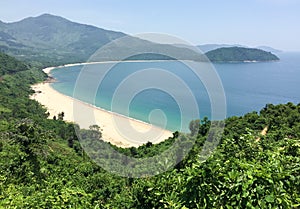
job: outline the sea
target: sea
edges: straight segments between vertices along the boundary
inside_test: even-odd
[[[207,118],[220,120],[232,116],[241,116],[249,112],[258,112],[268,104],[283,104],[290,102],[296,104],[300,103],[300,52],[284,52],[277,54],[281,61],[267,62],[219,63],[209,63],[201,64],[185,61],[144,61],[122,62],[110,62],[87,65],[70,66],[57,68],[51,71],[51,76],[55,78],[56,82],[51,84],[54,89],[66,95],[90,104],[94,106],[145,122],[173,131],[188,132],[190,120]]]

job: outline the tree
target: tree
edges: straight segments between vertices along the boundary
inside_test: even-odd
[[[90,128],[90,137],[93,139],[100,139],[102,136],[102,134],[100,130],[100,126],[96,125],[92,125],[88,128]]]
[[[198,119],[196,120],[192,120],[189,125],[189,128],[191,132],[192,137],[193,136],[197,134],[199,130],[200,120]]]
[[[58,120],[61,120],[61,122],[64,118],[64,112],[62,112],[58,114]]]
[[[17,143],[20,145],[22,151],[26,153],[26,158],[31,164],[32,165],[34,174],[39,178],[41,177],[40,172],[40,164],[37,156],[44,155],[46,151],[45,147],[47,135],[40,128],[40,127],[35,124],[32,120],[28,119],[23,119],[17,123],[15,127],[15,131],[12,134],[12,139]]]
[[[204,117],[202,121],[201,119],[201,124],[199,128],[199,134],[203,136],[205,136],[210,128],[211,122],[212,121],[208,120],[208,117]]]

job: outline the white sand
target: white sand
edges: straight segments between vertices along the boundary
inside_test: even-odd
[[[172,136],[172,132],[143,122],[95,107],[62,94],[52,88],[49,82],[44,82],[32,86],[32,88],[36,93],[30,97],[36,100],[47,108],[50,114],[49,118],[57,117],[58,113],[64,112],[64,121],[74,122],[80,125],[80,127],[86,129],[91,125],[97,124],[101,129],[103,140],[108,141],[113,144],[122,147],[139,146],[148,142],[157,143],[163,141]],[[45,68],[44,72],[50,75],[50,71],[55,67]],[[85,64],[87,63],[79,63],[77,64],[72,64],[59,67],[72,66]]]

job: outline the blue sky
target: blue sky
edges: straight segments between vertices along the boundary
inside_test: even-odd
[[[211,0],[207,1],[197,0],[132,0],[88,0],[84,1],[74,0],[28,0],[24,1],[16,0],[0,0],[0,20],[6,22],[10,22],[19,20],[29,16],[37,16],[44,13],[49,13],[65,17],[74,21],[94,25],[102,28],[120,31],[130,34],[136,34],[149,32],[170,34],[193,44],[219,43],[238,44],[253,46],[267,45],[284,50],[295,51],[300,51],[300,1],[296,0]]]

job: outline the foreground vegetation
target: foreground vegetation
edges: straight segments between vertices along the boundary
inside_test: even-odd
[[[206,139],[211,122],[204,118],[199,124],[199,129],[190,137],[196,141],[192,149],[182,162],[165,172],[156,176],[135,179],[122,177],[109,173],[94,163],[81,148],[73,124],[64,122],[60,116],[58,120],[47,120],[47,111],[35,101],[29,99],[29,95],[33,93],[29,86],[46,78],[45,74],[38,69],[29,66],[5,55],[0,55],[0,62],[1,69],[0,94],[0,208],[296,208],[300,207],[300,104],[268,105],[259,112],[253,112],[240,117],[230,117],[225,122],[225,129],[217,148],[204,163],[200,155],[203,144]],[[111,146],[121,153],[138,158],[153,156],[165,150],[177,141],[178,134],[174,132],[174,137],[160,144],[156,145],[149,143],[138,148],[123,149]],[[79,133],[88,139],[101,134],[96,126],[88,130],[80,130]],[[262,130],[267,127],[268,131],[265,135],[260,134]]]

